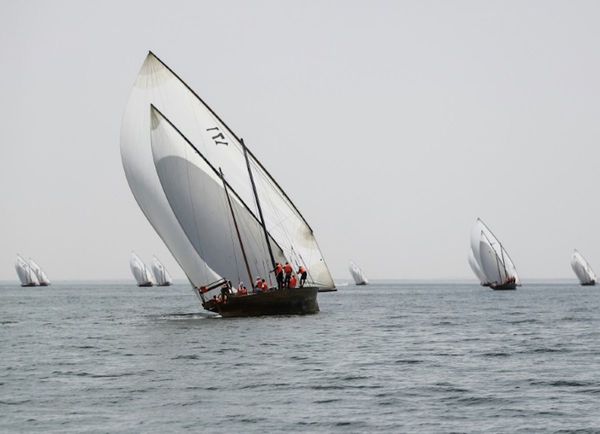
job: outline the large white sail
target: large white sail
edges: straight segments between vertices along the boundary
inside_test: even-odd
[[[356,285],[367,285],[368,281],[363,272],[354,262],[350,262],[349,268],[350,274],[351,274]]]
[[[29,264],[31,269],[32,269],[36,276],[40,286],[46,286],[50,285],[50,281],[45,273],[41,268],[33,259],[29,258]]]
[[[236,193],[237,199],[254,216],[259,215],[244,156],[244,149],[239,139],[201,99],[162,62],[150,52],[145,60],[131,94],[123,120],[121,135],[121,152],[127,178],[138,203],[196,287],[214,279],[208,276],[220,275],[204,261],[183,227],[174,223],[179,222],[173,209],[168,206],[168,201],[154,170],[149,141],[149,107],[152,103],[198,150],[214,168],[222,168],[228,183]],[[308,270],[307,282],[322,287],[333,287],[334,283],[310,227],[283,191],[251,152],[249,158],[256,184],[257,194],[261,202],[266,228],[287,259],[297,266],[304,265]]]
[[[132,251],[130,259],[130,268],[138,286],[152,286],[154,283],[152,274],[150,270],[138,256]]]
[[[472,254],[478,268],[483,274],[483,279],[479,276],[481,283],[497,286],[503,285],[514,279],[515,285],[520,285],[520,280],[513,262],[504,247],[482,220],[478,218],[472,230],[470,239]],[[474,272],[477,273],[474,268]]]
[[[29,263],[19,255],[17,255],[15,267],[18,276],[21,284],[21,286],[35,286],[39,285],[39,281],[34,271],[31,267]]]
[[[239,241],[234,230],[234,224],[228,207],[227,198],[221,176],[169,120],[153,107],[151,141],[157,172],[167,198],[180,225],[197,252],[210,268],[229,280],[242,281],[254,280],[254,276],[267,277],[272,267],[268,261],[269,255],[263,230],[259,221],[246,204],[237,196],[236,191],[232,189],[230,196],[238,224],[241,229],[242,243],[246,253],[252,275],[249,277]],[[284,262],[284,254],[271,238],[271,245],[276,261]]]
[[[579,280],[582,285],[593,285],[596,283],[597,279],[596,275],[587,261],[577,250],[574,250],[571,259],[571,266]]]
[[[162,263],[155,257],[153,257],[152,267],[152,271],[154,275],[156,284],[158,286],[170,286],[172,283],[172,279],[170,275]]]
[[[481,269],[474,257],[474,255],[472,249],[469,253],[468,257],[468,261],[469,265],[476,276],[479,280],[481,285],[486,285],[488,284],[487,279]]]

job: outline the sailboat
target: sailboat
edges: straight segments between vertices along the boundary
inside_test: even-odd
[[[30,257],[28,262],[31,269],[32,269],[36,276],[39,283],[39,286],[48,286],[50,285],[50,281],[45,273],[37,263],[33,261]]]
[[[29,263],[19,255],[17,253],[15,268],[20,281],[22,287],[30,287],[39,285],[39,281],[34,271],[31,267]]]
[[[482,220],[478,218],[476,221],[471,234],[471,253],[474,263],[469,262],[474,272],[480,280],[481,284],[496,290],[514,289],[521,284],[514,264],[505,248]]]
[[[130,259],[130,267],[138,287],[151,287],[154,283],[152,274],[148,266],[132,251]]]
[[[128,183],[141,209],[180,265],[205,308],[224,316],[290,313],[312,313],[317,312],[316,291],[335,289],[334,282],[309,224],[282,188],[245,144],[198,95],[163,62],[151,52],[147,56],[134,85],[124,114],[121,131],[121,155]],[[275,263],[288,261],[296,269],[302,267],[308,271],[304,288],[261,292],[251,296],[226,296],[228,281],[253,283],[256,276],[264,278],[272,289],[275,285],[273,271]],[[227,302],[215,303],[222,289]]]
[[[571,266],[573,270],[578,278],[582,286],[593,286],[597,283],[597,278],[594,272],[589,264],[585,258],[575,249],[571,258]]]
[[[155,281],[157,286],[170,286],[172,283],[172,279],[168,272],[162,263],[155,257],[153,257],[152,267],[152,271],[154,275]]]
[[[363,272],[354,262],[350,262],[349,269],[350,273],[352,276],[356,285],[367,285],[368,281]]]

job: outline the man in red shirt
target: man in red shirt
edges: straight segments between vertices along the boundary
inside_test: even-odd
[[[289,262],[286,262],[283,268],[285,275],[284,287],[289,287],[289,285],[293,270],[293,268]]]

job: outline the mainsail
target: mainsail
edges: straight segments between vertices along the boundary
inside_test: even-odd
[[[132,251],[130,259],[130,268],[138,286],[152,286],[154,282],[151,271],[136,254]]]
[[[482,284],[489,284],[493,286],[501,286],[513,281],[515,285],[520,285],[520,281],[514,264],[504,247],[482,220],[478,218],[476,221],[471,233],[471,253],[475,264],[471,264],[471,258],[469,261],[474,272],[480,280]],[[482,276],[477,272],[481,272]]]
[[[18,276],[22,286],[35,286],[39,285],[39,281],[34,271],[31,267],[29,263],[19,255],[17,255],[15,267]]]
[[[45,273],[37,263],[32,260],[34,259],[29,258],[29,264],[31,269],[32,269],[36,276],[40,286],[46,286],[50,285],[50,281]]]
[[[172,279],[170,275],[162,263],[155,257],[153,257],[152,266],[152,270],[155,280],[157,286],[170,286],[172,283]]]
[[[571,266],[579,280],[582,285],[593,285],[596,283],[597,279],[596,275],[587,261],[577,250],[574,250],[571,259]]]
[[[248,276],[240,244],[234,232],[234,223],[230,214],[224,189],[219,173],[179,131],[172,123],[153,107],[151,141],[157,172],[167,198],[180,225],[200,257],[214,270],[220,275],[238,282],[251,279],[256,275],[265,277],[269,275],[273,265],[268,262],[268,251],[261,224],[248,205],[241,200],[236,191],[229,187],[233,193],[232,202],[237,221],[242,229],[242,242],[248,258],[252,276]],[[271,238],[271,246],[274,250],[275,259],[280,262],[284,262],[285,258],[281,250]]]
[[[212,181],[206,184],[214,201],[221,196],[214,169],[222,169],[231,190],[235,192],[235,206],[241,208],[245,223],[251,225],[258,215],[256,197],[260,197],[266,230],[283,257],[296,266],[304,265],[308,271],[307,283],[323,288],[333,288],[334,283],[309,225],[286,194],[250,151],[249,162],[256,184],[256,196],[251,186],[242,143],[232,130],[169,68],[153,54],[149,52],[136,80],[124,115],[121,133],[121,154],[127,178],[135,198],[149,220],[170,249],[194,286],[198,287],[224,276],[223,271],[231,272],[231,266],[224,267],[223,259],[210,258],[209,248],[200,248],[203,243],[202,237],[207,237],[206,246],[215,242],[214,228],[205,233],[194,229],[191,221],[181,207],[194,205],[201,195],[184,203],[174,190],[176,181],[181,187],[184,180],[171,170],[178,164],[178,170],[184,169],[203,181]],[[158,130],[150,128],[150,105],[154,106],[171,127],[172,132],[162,126]],[[182,149],[188,146],[185,152],[197,154],[193,162],[181,160]],[[253,264],[254,269],[263,269],[265,265]],[[230,224],[223,213],[223,223]],[[255,242],[253,248],[259,249],[259,243]],[[178,156],[169,159],[170,152]]]
[[[482,286],[483,285],[487,285],[488,283],[484,273],[483,273],[474,257],[472,249],[469,253],[468,258],[468,262],[473,272],[479,280]]]
[[[354,280],[356,285],[367,285],[368,281],[363,272],[354,262],[350,262],[349,269],[350,272]]]

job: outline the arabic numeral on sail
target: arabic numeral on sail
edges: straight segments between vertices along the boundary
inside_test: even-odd
[[[228,146],[228,144],[225,140],[225,136],[220,131],[218,127],[211,127],[213,128],[209,128],[205,131],[215,131],[219,133],[213,136],[212,137],[212,138],[216,145],[222,144],[223,145]]]

